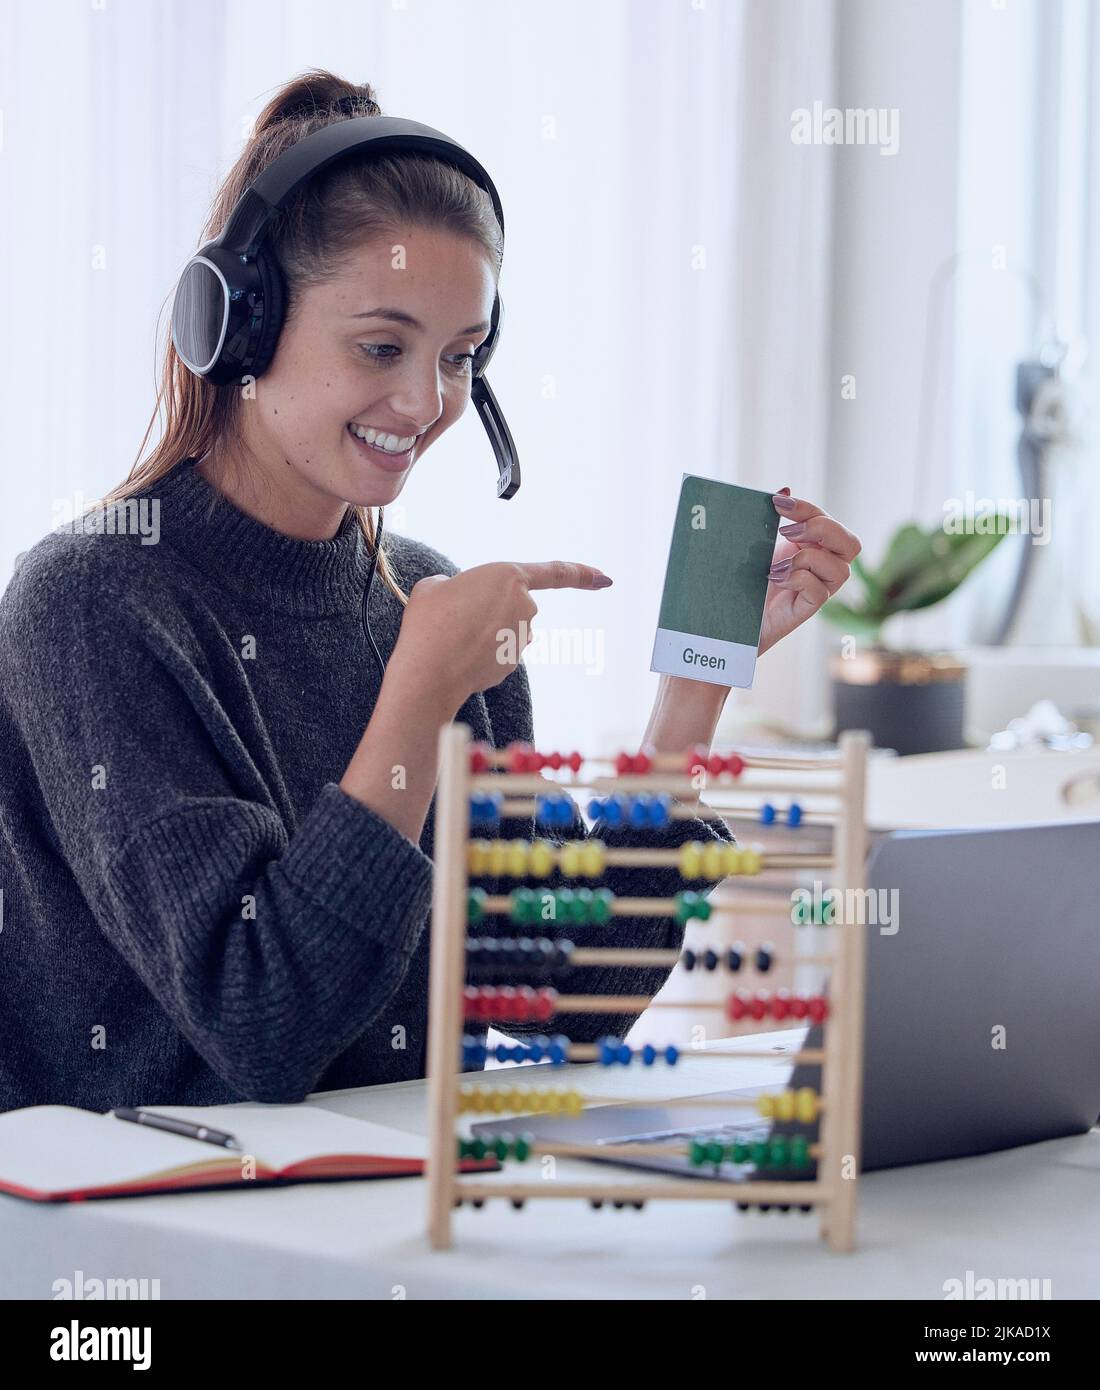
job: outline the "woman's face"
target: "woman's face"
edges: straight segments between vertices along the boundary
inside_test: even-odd
[[[255,384],[255,400],[244,402],[244,453],[251,466],[260,465],[274,486],[266,491],[265,520],[302,539],[332,537],[347,504],[383,506],[398,496],[414,463],[464,411],[470,395],[472,353],[486,338],[495,291],[491,260],[473,238],[412,225],[392,236],[363,244],[334,279],[304,291],[281,335],[272,364]]]

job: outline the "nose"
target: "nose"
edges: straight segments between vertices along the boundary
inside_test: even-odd
[[[417,364],[408,359],[394,374],[393,388],[389,395],[389,405],[394,415],[409,422],[409,433],[419,433],[438,420],[442,412],[443,404],[438,368],[431,363]]]

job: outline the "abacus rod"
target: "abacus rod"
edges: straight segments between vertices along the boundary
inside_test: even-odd
[[[731,1103],[729,1096],[670,1096],[666,1097],[634,1096],[603,1096],[585,1093],[582,1097],[584,1107],[595,1106],[620,1106],[633,1107],[643,1104],[647,1106],[699,1106],[726,1109]],[[801,1053],[781,1054],[760,1051],[735,1054],[737,1058],[746,1057],[790,1064],[822,1062],[825,1054],[816,1048]],[[464,1114],[491,1114],[516,1113],[518,1118],[520,1112],[468,1110]],[[527,1114],[552,1113],[544,1111],[532,1111]],[[756,1104],[756,1100],[748,1097],[748,1103]]]
[[[758,1052],[740,1051],[733,1053],[721,1053],[713,1051],[689,1051],[678,1053],[678,1063],[690,1060],[695,1061],[723,1061],[728,1063],[732,1059],[752,1058],[789,1061],[794,1059],[794,1054],[785,1053],[780,1054],[763,1050]],[[568,1051],[568,1060],[586,1061],[599,1059],[599,1045],[578,1043],[571,1045]],[[825,1060],[824,1050],[810,1049],[798,1054],[798,1057],[807,1060]],[[752,1033],[745,1033],[737,1036],[752,1037]],[[760,1032],[775,1031],[770,1029],[759,1029]]]
[[[554,1011],[559,1014],[582,1013],[621,1012],[625,1013],[644,1012],[650,1009],[706,1010],[725,1009],[729,998],[719,1000],[687,1000],[680,1002],[653,999],[646,995],[559,995],[554,1002]],[[753,1018],[754,1022],[764,1021]],[[734,1023],[742,1020],[730,1020]]]
[[[469,800],[462,785],[469,762],[470,729],[466,724],[454,723],[441,728],[438,740],[440,779],[436,803],[437,810],[429,972],[428,1064],[429,1148],[426,1166],[429,1238],[434,1248],[450,1248],[454,1174],[452,1154],[457,1094],[452,1082],[462,1034],[462,992],[465,969],[465,847],[468,836]]]
[[[639,776],[630,778],[631,794],[647,791],[666,791],[672,794],[697,795],[735,792],[755,795],[764,792],[786,795],[792,794],[836,798],[841,798],[843,791],[842,782],[810,784],[784,781],[740,781],[724,785],[716,781],[697,786],[693,778],[686,776]],[[479,773],[468,776],[467,787],[470,792],[504,792],[540,795],[589,790],[596,792],[622,788],[623,779],[610,776],[558,780],[544,777],[539,774],[499,773]]]
[[[689,1145],[680,1143],[666,1144],[590,1144],[546,1143],[537,1141],[530,1146],[531,1156],[577,1157],[586,1158],[594,1154],[603,1157],[654,1157],[687,1156],[690,1152]],[[818,1158],[819,1146],[815,1144],[807,1148],[808,1156]]]
[[[668,808],[667,814],[670,820],[722,820],[729,815],[737,815],[756,809],[749,806],[724,806],[717,808],[702,804],[694,806],[677,803]],[[498,811],[502,818],[516,818],[534,815],[538,809],[536,800],[531,797],[519,797],[512,799],[503,799]],[[835,812],[804,810],[801,814],[801,821],[824,825],[834,825],[837,818]],[[777,818],[774,824],[782,826],[784,822]]]
[[[602,856],[602,863],[606,866],[678,867],[681,855],[679,850],[649,850],[633,848],[606,849]],[[828,867],[834,864],[834,856],[827,854],[797,851],[788,853],[760,853],[761,865],[758,874],[772,868],[797,868]],[[715,880],[756,877],[757,873],[751,874],[719,873],[714,875]],[[471,876],[503,877],[507,875],[491,873]],[[725,848],[739,848],[734,845]]]
[[[683,952],[674,949],[580,948],[570,953],[569,966],[625,967],[634,965],[649,966],[674,966],[680,962]],[[802,964],[825,965],[835,961],[835,954],[781,956],[773,953],[771,965],[788,964]],[[747,962],[755,952],[746,946],[744,953]],[[697,973],[704,973],[704,967],[697,965]],[[728,948],[723,948],[719,955],[724,954]],[[736,974],[740,972],[725,972]]]
[[[819,770],[838,770],[841,766],[840,760],[832,758],[818,759],[779,755],[749,755],[737,753],[746,768],[782,769],[789,768],[808,771]],[[648,757],[652,768],[659,771],[682,770],[686,760],[685,755],[652,753]],[[507,767],[511,757],[507,750],[485,750],[486,761],[492,766]],[[582,759],[585,764],[595,763],[615,765],[618,755],[600,755],[596,754]],[[624,780],[646,775],[631,772],[614,774]],[[711,749],[707,756],[731,757],[733,752],[720,754]],[[692,765],[706,765],[706,760],[701,755]]]
[[[679,905],[674,898],[638,898],[618,897],[610,902],[611,916],[646,916],[659,917],[676,915]],[[513,907],[512,899],[508,894],[486,895],[481,904],[482,913],[488,915],[510,915]],[[709,921],[719,914],[735,912],[734,904],[728,902],[710,903]],[[547,918],[546,922],[522,923],[517,925],[539,926],[544,925],[585,925],[566,922],[559,923],[553,918]],[[797,923],[792,921],[791,926],[832,925],[816,923]],[[785,905],[785,915],[790,916],[790,902]],[[784,905],[776,904],[776,912]],[[555,890],[542,890],[551,893]],[[754,916],[757,909],[752,909]]]
[[[682,1180],[603,1186],[584,1182],[498,1183],[475,1183],[465,1179],[455,1180],[456,1195],[465,1200],[502,1198],[517,1199],[549,1198],[562,1199],[580,1198],[607,1201],[657,1200],[663,1198],[709,1200],[720,1197],[736,1202],[741,1201],[799,1205],[828,1202],[832,1197],[828,1187],[815,1181],[773,1181],[723,1182],[684,1176]]]

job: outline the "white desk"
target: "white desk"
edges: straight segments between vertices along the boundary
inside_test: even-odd
[[[0,1195],[0,1298],[49,1298],[58,1278],[159,1278],[161,1298],[256,1298],[393,1299],[397,1287],[409,1298],[691,1299],[702,1286],[708,1298],[941,1298],[948,1278],[1050,1278],[1053,1299],[1100,1297],[1100,1129],[1085,1135],[975,1158],[868,1174],[861,1181],[858,1251],[833,1255],[817,1235],[817,1214],[739,1213],[723,1202],[652,1202],[642,1211],[591,1210],[581,1201],[532,1202],[520,1213],[503,1202],[455,1212],[455,1249],[432,1253],[424,1236],[425,1187],[419,1178],[168,1196],[43,1206]],[[745,1059],[728,1067],[683,1064],[671,1072],[565,1067],[554,1073],[559,1082],[579,1077],[593,1094],[642,1094],[678,1090],[723,1089],[785,1078],[784,1068]],[[423,1133],[424,1082],[320,1095],[306,1102]],[[616,1170],[562,1161],[558,1174],[613,1182]],[[802,1034],[798,1031],[742,1039],[743,1046],[796,1045]],[[486,1082],[515,1083],[514,1070],[487,1073]]]

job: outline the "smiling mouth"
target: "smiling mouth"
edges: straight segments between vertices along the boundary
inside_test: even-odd
[[[420,436],[408,436],[398,439],[392,435],[379,435],[377,439],[367,440],[350,422],[347,427],[347,431],[357,446],[385,467],[404,466],[410,460]],[[387,447],[392,444],[406,445],[402,448]]]
[[[415,444],[420,436],[416,434],[409,436],[399,436],[367,426],[363,426],[350,421],[347,427],[353,436],[381,452],[397,455],[407,453]]]

